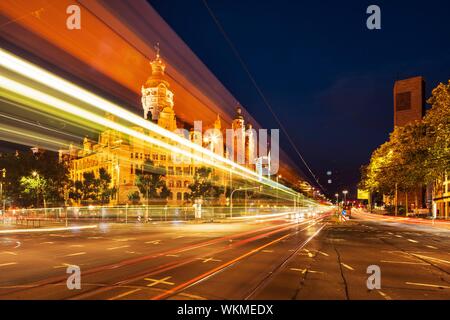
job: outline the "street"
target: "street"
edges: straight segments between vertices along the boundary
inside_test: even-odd
[[[450,247],[448,243],[450,229],[416,223],[388,222],[363,212],[355,212],[352,219],[344,223],[337,223],[331,211],[324,214],[300,219],[289,215],[276,217],[270,219],[216,223],[188,223],[180,222],[145,224],[140,223],[122,224],[98,224],[97,228],[81,230],[11,234],[0,234],[0,299],[158,299],[288,299],[448,299],[450,295]],[[366,272],[369,265],[379,265],[381,272],[381,290],[368,290],[366,284],[368,276]],[[71,264],[81,268],[81,289],[68,290],[66,283],[69,274],[65,271]]]

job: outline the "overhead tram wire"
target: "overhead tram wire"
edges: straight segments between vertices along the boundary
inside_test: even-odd
[[[243,60],[240,55],[233,43],[216,17],[209,6],[206,0],[202,0],[209,14],[222,34],[228,44],[244,70],[263,101],[275,119],[277,123],[287,138],[291,146],[316,182],[319,187],[324,191],[324,187],[320,184],[318,179],[309,166],[295,145],[292,139],[278,117],[274,111],[271,105],[265,96]]]

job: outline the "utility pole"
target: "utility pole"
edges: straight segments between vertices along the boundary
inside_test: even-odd
[[[5,215],[6,211],[5,213],[6,201],[4,200],[3,193],[3,179],[6,178],[6,170],[4,167],[1,171],[0,169],[1,174],[0,177],[0,198],[2,206],[2,214]]]

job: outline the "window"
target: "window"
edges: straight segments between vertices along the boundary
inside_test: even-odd
[[[174,175],[174,171],[173,167],[168,167],[168,175]]]
[[[131,159],[133,159],[133,153],[131,153],[130,156]]]
[[[158,154],[153,154],[152,157],[153,160],[158,160]]]
[[[174,184],[173,180],[170,180],[168,183],[168,187],[171,188],[175,187],[174,186]]]
[[[177,188],[181,188],[182,186],[182,182],[180,181],[176,181],[176,186]]]
[[[184,186],[186,189],[189,185],[189,181],[184,181]]]
[[[187,176],[190,174],[190,170],[189,169],[191,168],[187,167],[184,167],[183,170],[183,174]]]
[[[396,109],[397,111],[408,110],[411,108],[411,92],[405,92],[401,93],[397,93],[396,96]]]
[[[166,155],[160,155],[160,160],[162,161],[166,161]]]
[[[182,175],[182,168],[180,167],[176,167],[176,175]]]
[[[130,169],[130,173],[133,174],[133,164],[131,164]]]
[[[182,194],[183,193],[179,192],[177,194],[177,199],[178,201],[182,200]]]

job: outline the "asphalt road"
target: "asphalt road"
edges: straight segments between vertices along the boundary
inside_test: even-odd
[[[0,235],[0,299],[259,299],[450,299],[450,230],[428,226],[375,220],[364,214],[354,214],[355,219],[339,224],[325,215],[303,219],[283,219],[276,217],[270,220],[228,223],[205,223],[116,224],[101,224],[97,229]],[[381,272],[381,290],[368,290],[366,284],[368,276],[366,270],[369,265],[379,265]],[[65,271],[69,265],[79,266],[81,271],[81,289],[68,290],[66,281],[69,276]]]

